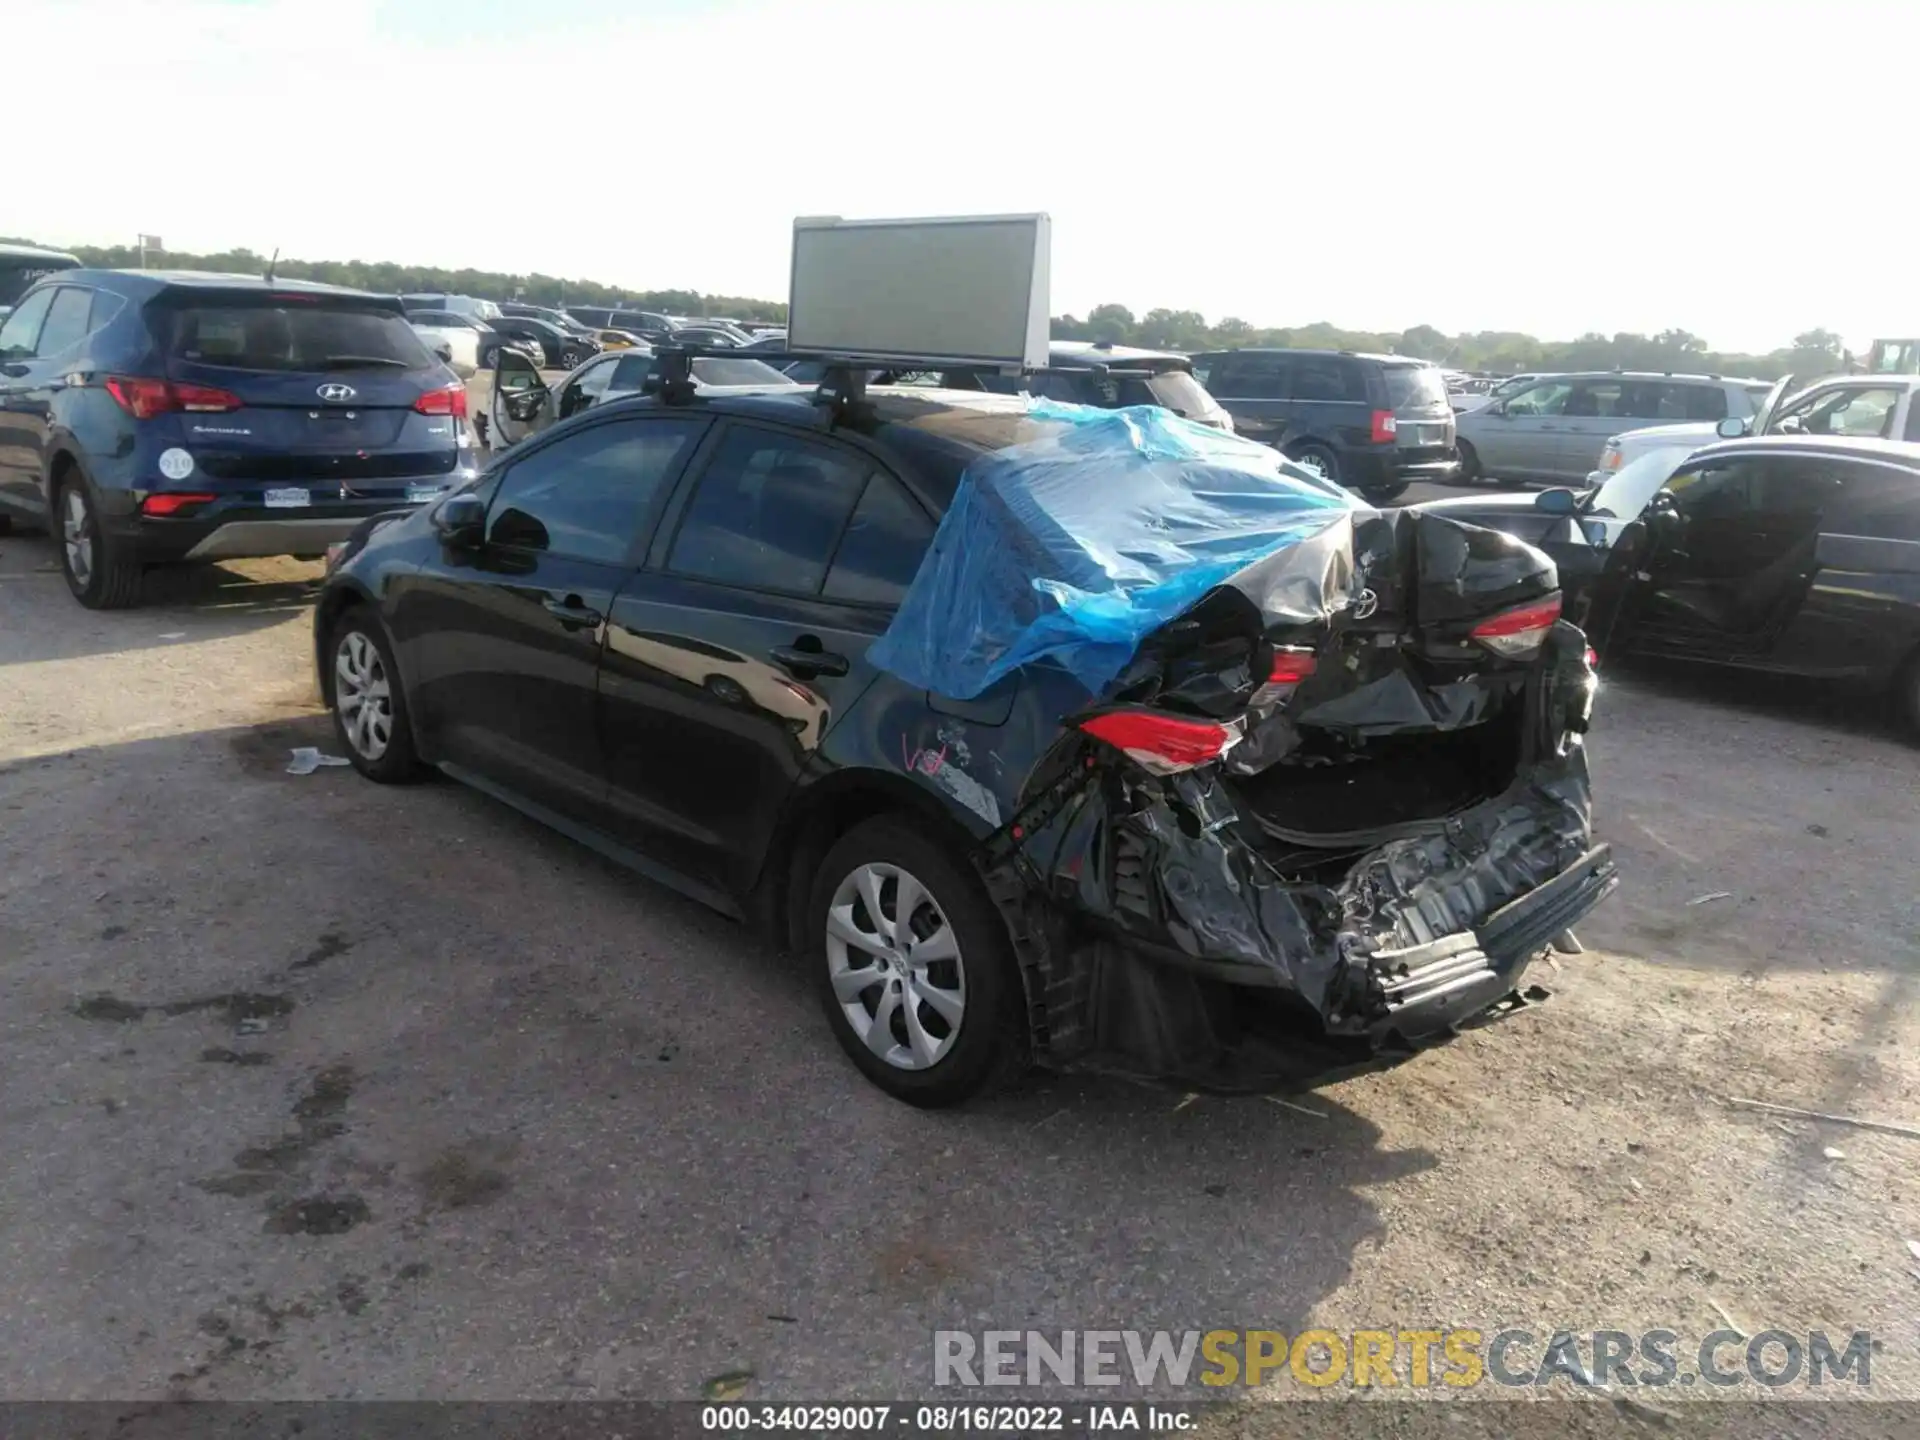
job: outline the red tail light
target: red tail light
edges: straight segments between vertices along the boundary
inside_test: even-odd
[[[1371,415],[1371,439],[1374,444],[1384,444],[1394,442],[1397,436],[1397,418],[1392,410],[1374,410]]]
[[[227,391],[216,388],[142,377],[109,376],[104,383],[106,389],[119,405],[136,419],[148,419],[169,412],[223,413],[241,409],[243,404],[239,397]]]
[[[1155,774],[1167,774],[1188,770],[1220,758],[1235,737],[1226,726],[1147,711],[1123,711],[1098,715],[1081,722],[1079,728],[1085,733],[1114,746]]]
[[[420,414],[464,418],[468,415],[468,398],[464,386],[457,385],[425,392],[415,401],[413,409]]]
[[[1561,596],[1557,593],[1545,600],[1503,612],[1475,626],[1471,633],[1474,639],[1497,654],[1511,658],[1524,658],[1537,650],[1561,615]]]
[[[142,515],[158,517],[174,516],[184,509],[213,501],[216,497],[209,493],[191,493],[169,492],[148,495],[140,504]]]
[[[1316,657],[1310,650],[1288,648],[1275,650],[1268,680],[1270,684],[1297,684],[1313,675],[1317,667]]]

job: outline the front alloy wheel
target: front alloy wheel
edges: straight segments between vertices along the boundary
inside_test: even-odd
[[[953,927],[934,898],[917,878],[900,866],[869,861],[843,878],[827,910],[826,952],[833,989],[851,1029],[871,1053],[890,1066],[909,1071],[931,1068],[948,1054],[960,1033],[966,1010],[966,967]]]
[[[343,734],[354,751],[369,763],[377,763],[387,752],[394,731],[391,683],[381,656],[366,633],[355,628],[343,635],[336,654],[335,673],[335,706]]]

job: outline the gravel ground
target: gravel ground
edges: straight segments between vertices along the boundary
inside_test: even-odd
[[[43,538],[0,538],[0,1173],[1,1398],[694,1397],[712,1376],[749,1370],[748,1399],[925,1395],[934,1328],[1529,1328],[1875,1332],[1874,1396],[1914,1396],[1920,1139],[1735,1111],[1729,1096],[1917,1123],[1914,751],[1865,706],[1815,703],[1794,686],[1652,671],[1608,680],[1594,737],[1599,831],[1618,848],[1624,888],[1581,932],[1589,952],[1535,970],[1554,1000],[1396,1071],[1327,1088],[1300,1103],[1198,1100],[1103,1082],[1045,1080],[963,1113],[919,1114],[865,1086],[834,1048],[803,977],[735,927],[451,783],[385,790],[343,769],[284,774],[289,747],[332,744],[314,702],[306,615],[319,567],[283,560],[160,575],[146,609],[95,616],[68,598]]]

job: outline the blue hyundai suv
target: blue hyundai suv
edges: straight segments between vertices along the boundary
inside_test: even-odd
[[[468,420],[465,389],[408,325],[398,299],[301,282],[202,273],[70,269],[44,279],[24,295],[0,328],[0,525],[13,518],[48,525],[60,541],[64,577],[79,603],[98,610],[136,604],[143,570],[150,564],[284,555],[319,556],[371,514],[428,501],[476,474],[480,459]]]

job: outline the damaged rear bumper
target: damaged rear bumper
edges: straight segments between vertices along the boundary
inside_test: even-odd
[[[1275,1092],[1303,1088],[1393,1065],[1546,996],[1521,987],[1530,962],[1618,885],[1610,847],[1591,843],[1585,754],[1579,748],[1536,767],[1508,791],[1439,824],[1389,841],[1355,858],[1338,879],[1285,877],[1271,866],[1218,782],[1182,776],[1149,801],[1097,784],[1031,829],[1017,856],[986,868],[1023,966],[1036,1059],[1053,1068],[1111,1073],[1215,1093]]]

